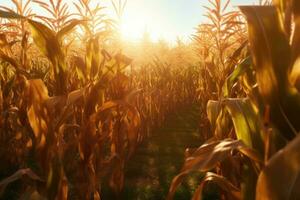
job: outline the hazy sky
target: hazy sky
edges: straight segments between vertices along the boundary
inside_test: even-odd
[[[203,17],[204,12],[203,5],[207,5],[207,0],[128,0],[127,13],[125,13],[124,20],[125,28],[128,21],[128,28],[134,19],[138,25],[141,26],[139,29],[146,29],[140,24],[143,24],[142,21],[145,22],[149,32],[155,31],[151,34],[155,38],[163,37],[164,38],[170,38],[173,40],[178,36],[186,38],[192,33],[194,32],[194,28],[202,21],[206,18]],[[259,0],[232,0],[232,6],[235,6],[243,4],[252,4]]]
[[[194,32],[194,28],[205,19],[203,18],[204,11],[202,6],[207,4],[207,0],[126,0],[128,1],[123,19],[122,31],[124,38],[131,39],[139,39],[146,30],[149,32],[152,39],[156,40],[162,38],[169,40],[175,40],[177,36],[184,38],[188,38],[188,36]],[[258,0],[232,0],[231,6],[235,6],[243,4],[252,4],[258,2]],[[112,10],[110,0],[94,0],[95,2],[99,2],[106,6],[108,10]],[[0,5],[9,5],[10,0],[0,0]],[[66,0],[66,2],[71,1],[72,0]]]

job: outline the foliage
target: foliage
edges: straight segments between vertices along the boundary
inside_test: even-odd
[[[235,63],[236,67],[230,75],[223,71],[222,75],[227,77],[226,81],[222,82],[222,97],[217,101],[209,101],[207,105],[207,116],[211,123],[213,137],[185,159],[185,163],[179,175],[174,178],[169,193],[169,199],[171,199],[177,186],[182,182],[182,178],[191,171],[198,170],[206,173],[194,195],[194,199],[202,199],[203,188],[208,180],[218,185],[223,199],[297,199],[299,195],[296,189],[298,185],[299,162],[297,157],[299,148],[296,148],[299,138],[299,121],[296,113],[299,113],[299,95],[297,82],[298,76],[297,70],[298,48],[297,19],[299,7],[298,1],[289,1],[279,0],[270,5],[250,6],[239,6],[246,19],[248,27],[248,33],[249,49],[244,45],[237,46],[235,52],[239,52],[239,61]],[[241,142],[249,149],[246,160],[242,154],[234,154],[236,146],[227,147],[228,140],[233,142],[229,144]],[[211,2],[216,9],[220,8],[221,1]],[[218,63],[211,65],[216,68],[222,68],[222,64]],[[209,46],[218,45],[218,41],[214,41]],[[212,26],[218,29],[219,24],[215,22]],[[211,19],[221,19],[212,17],[213,9],[209,15]],[[240,54],[242,48],[247,54]],[[200,46],[200,48],[207,48],[207,46]],[[231,154],[224,153],[227,151],[232,152]]]
[[[17,8],[16,12],[1,5],[0,16],[4,25],[0,37],[0,114],[0,155],[5,165],[1,166],[1,190],[6,196],[5,187],[16,181],[22,185],[16,198],[61,199],[100,199],[102,185],[109,185],[118,197],[124,186],[124,168],[137,147],[149,134],[152,129],[162,123],[168,113],[184,104],[194,101],[197,97],[194,91],[198,83],[187,81],[196,74],[197,70],[194,66],[182,68],[172,63],[165,63],[158,58],[136,69],[132,68],[132,59],[124,55],[120,50],[107,48],[107,41],[112,39],[113,21],[101,13],[103,8],[98,4],[95,8],[92,1],[79,0],[74,3],[78,13],[71,13],[66,1],[58,0],[34,1],[13,1]],[[36,15],[29,7],[32,3],[39,6],[51,15]],[[26,174],[31,180],[24,179]],[[14,30],[19,37],[14,37]]]
[[[182,107],[196,103],[200,104],[201,113],[200,126],[204,142],[198,149],[187,149],[183,167],[178,175],[172,181],[167,199],[172,199],[178,187],[191,172],[199,171],[204,174],[192,199],[202,199],[207,188],[215,184],[220,199],[296,199],[299,195],[299,122],[298,115],[300,111],[299,76],[299,26],[300,6],[299,1],[286,0],[260,1],[259,6],[239,6],[240,11],[229,11],[230,1],[208,0],[209,6],[205,6],[208,22],[199,25],[192,44],[185,44],[179,39],[173,48],[162,41],[153,44],[145,32],[144,41],[135,49],[122,44],[116,30],[121,20],[127,1],[111,1],[118,18],[116,22],[103,13],[104,7],[90,0],[72,1],[75,11],[71,13],[70,2],[59,0],[42,1],[38,0],[12,0],[14,8],[0,7],[0,156],[3,163],[0,167],[0,193],[5,199],[10,186],[19,184],[17,198],[26,199],[100,199],[102,186],[109,185],[118,199],[124,187],[126,166],[141,142],[147,139],[153,129],[162,125],[168,115]],[[47,15],[37,15],[30,5],[40,6]],[[192,51],[193,47],[200,62],[197,66]]]

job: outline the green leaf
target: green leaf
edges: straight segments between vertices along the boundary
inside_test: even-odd
[[[247,98],[241,99],[243,98],[227,98],[220,102],[216,101],[209,101],[207,105],[207,111],[208,117],[214,129],[216,129],[216,133],[219,138],[228,134],[229,133],[224,132],[228,130],[228,128],[223,126],[219,127],[221,123],[228,126],[228,123],[226,123],[226,118],[230,117],[233,123],[235,131],[237,138],[243,141],[247,145],[256,149],[263,155],[264,150],[263,139],[262,127],[259,116],[255,111],[249,99]],[[226,111],[228,111],[229,115],[225,115]]]
[[[229,76],[227,78],[223,87],[224,98],[225,97],[229,97],[231,93],[232,88],[234,84],[240,76],[244,74],[246,71],[250,69],[251,61],[251,57],[247,57],[239,64],[237,66],[234,70],[232,74]]]
[[[231,99],[226,99],[225,98],[224,103],[232,119],[234,126],[235,131],[237,138],[243,141],[247,145],[257,150],[263,155],[264,149],[263,139],[262,126],[261,122],[259,117],[253,108],[249,99],[245,98],[246,99],[241,99],[237,98],[235,99],[229,98]]]

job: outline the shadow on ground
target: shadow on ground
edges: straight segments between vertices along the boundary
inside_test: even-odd
[[[160,200],[165,199],[169,189],[170,184],[174,176],[178,174],[183,164],[184,158],[184,153],[186,148],[195,147],[199,147],[201,143],[200,134],[198,129],[199,127],[200,109],[196,106],[191,106],[176,112],[168,117],[164,125],[142,144],[138,148],[136,153],[127,165],[125,175],[125,188],[119,199],[126,200]],[[184,183],[179,187],[174,198],[180,200],[191,199],[191,195],[199,183],[200,178],[200,174],[193,174],[192,176],[188,177]],[[108,200],[115,199],[109,190],[104,189],[103,194],[103,199]]]

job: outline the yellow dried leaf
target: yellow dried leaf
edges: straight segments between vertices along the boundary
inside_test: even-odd
[[[39,80],[29,80],[27,83],[27,91],[28,97],[26,98],[30,99],[30,100],[27,112],[28,119],[36,138],[40,138],[41,134],[46,134],[48,128],[47,125],[49,120],[47,110],[45,106],[45,102],[49,99],[48,92],[48,91],[45,85],[42,81],[43,80],[37,79]]]

